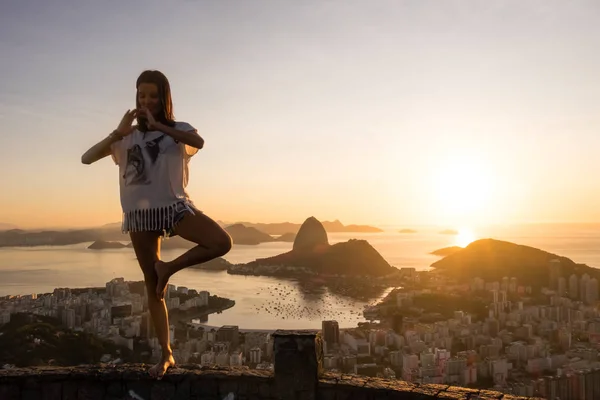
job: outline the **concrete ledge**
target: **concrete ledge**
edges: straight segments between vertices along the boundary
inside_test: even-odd
[[[235,400],[276,399],[293,400],[311,398],[327,400],[377,400],[381,399],[420,400],[435,399],[504,400],[527,399],[520,397],[515,397],[496,392],[482,391],[443,385],[419,385],[406,382],[327,373],[320,375],[315,392],[280,393],[275,375],[267,371],[252,370],[245,368],[200,367],[196,365],[185,365],[173,369],[160,381],[152,380],[147,373],[148,366],[136,364],[114,366],[38,367],[0,370],[0,400],[40,399],[51,400],[106,400],[129,399],[136,400],[187,399],[222,400],[232,392]]]
[[[441,385],[420,385],[398,380],[390,380],[341,374],[322,373],[323,352],[320,334],[312,331],[287,331],[279,330],[274,333],[274,373],[246,368],[201,367],[197,365],[183,365],[173,369],[160,381],[152,379],[147,372],[149,366],[134,364],[114,366],[101,365],[70,367],[41,367],[0,370],[0,400],[27,400],[31,399],[58,400],[159,400],[166,399],[197,400],[355,400],[425,400],[429,399],[498,400],[526,399],[493,392]]]

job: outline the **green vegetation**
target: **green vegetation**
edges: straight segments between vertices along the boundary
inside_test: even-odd
[[[20,367],[51,364],[64,366],[73,365],[98,363],[103,354],[110,354],[114,357],[121,357],[125,362],[131,359],[132,353],[129,349],[118,346],[111,342],[102,340],[96,336],[88,333],[73,331],[61,328],[59,321],[52,318],[28,314],[12,314],[10,323],[0,326],[0,364],[9,363]]]
[[[413,307],[422,308],[427,313],[439,313],[446,319],[453,317],[455,311],[461,310],[470,314],[476,319],[482,319],[486,317],[488,312],[485,302],[478,298],[439,293],[433,294],[422,294],[413,298]]]

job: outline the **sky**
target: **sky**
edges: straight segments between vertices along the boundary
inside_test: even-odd
[[[135,80],[144,69],[160,69],[170,79],[176,118],[196,127],[206,146],[191,159],[189,193],[197,207],[216,220],[257,222],[302,221],[307,217],[377,225],[461,224],[600,221],[600,51],[600,2],[549,0],[480,1],[428,0],[278,0],[162,1],[150,0],[56,1],[10,0],[0,2],[0,168],[1,174],[0,221],[26,227],[94,226],[121,220],[117,168],[109,157],[89,166],[80,163],[83,152],[115,129],[125,110],[135,107]]]

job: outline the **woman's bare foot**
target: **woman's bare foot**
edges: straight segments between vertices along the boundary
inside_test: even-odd
[[[170,278],[169,273],[169,269],[167,264],[159,259],[155,264],[155,270],[157,274],[157,281],[156,294],[159,299],[163,299],[168,282],[169,278]]]
[[[163,377],[169,368],[173,368],[175,365],[175,361],[172,355],[164,357],[159,363],[150,368],[149,372],[150,376],[159,380]]]

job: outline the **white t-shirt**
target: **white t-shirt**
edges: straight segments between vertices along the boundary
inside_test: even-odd
[[[149,131],[144,134],[136,129],[129,135],[111,145],[111,156],[119,168],[120,197],[123,213],[123,232],[170,229],[175,207],[178,203],[192,204],[185,189],[188,183],[189,170],[188,165],[190,158],[199,150],[193,147],[176,141],[171,137],[159,131]],[[196,131],[190,124],[183,122],[176,122],[175,129],[183,131]]]

